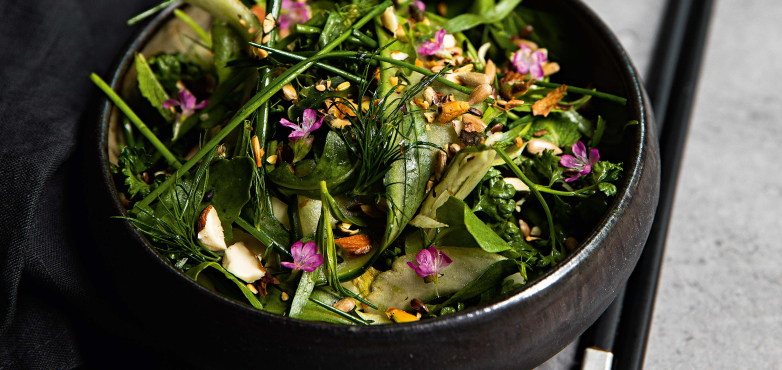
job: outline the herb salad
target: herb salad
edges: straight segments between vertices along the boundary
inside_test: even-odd
[[[452,18],[445,3],[383,2],[188,0],[189,4],[213,16],[208,28],[193,19],[189,10],[173,12],[188,28],[188,51],[134,56],[140,100],[130,106],[94,73],[90,78],[119,107],[124,141],[112,174],[133,225],[146,235],[163,256],[203,287],[261,310],[306,320],[358,325],[412,322],[447,315],[517,289],[559,264],[595,226],[615,194],[622,167],[599,157],[608,122],[589,109],[593,99],[608,100],[618,107],[626,103],[622,97],[554,82],[561,67],[526,20],[519,0],[480,0]],[[170,4],[166,2],[128,22],[133,23]]]

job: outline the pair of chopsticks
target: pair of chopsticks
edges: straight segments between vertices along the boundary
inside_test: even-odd
[[[612,368],[626,370],[642,369],[652,320],[659,277],[681,160],[686,140],[708,34],[714,0],[668,0],[656,44],[652,63],[646,79],[646,86],[656,119],[661,154],[661,173],[660,196],[655,218],[646,244],[639,261],[626,286],[604,313],[581,338],[580,348],[585,348],[582,370],[608,370]]]

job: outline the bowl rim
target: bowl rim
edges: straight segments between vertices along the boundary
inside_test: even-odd
[[[626,52],[612,31],[582,0],[568,0],[584,18],[585,23],[592,25],[618,67],[628,93],[626,106],[632,118],[640,122],[633,138],[633,147],[623,167],[623,181],[607,211],[579,247],[556,266],[520,289],[501,295],[488,302],[466,308],[456,313],[430,319],[401,324],[356,326],[303,320],[260,310],[213,292],[198,284],[186,274],[165,260],[146,237],[128,221],[123,224],[139,242],[145,246],[145,252],[153,254],[158,264],[172,272],[184,283],[193,285],[211,299],[219,301],[245,313],[279,321],[280,325],[288,325],[332,332],[355,333],[359,331],[371,333],[378,332],[393,334],[416,330],[432,331],[450,326],[453,321],[476,321],[496,310],[504,309],[546,292],[546,288],[553,285],[563,277],[570,274],[580,262],[588,259],[591,254],[600,249],[605,230],[616,224],[623,212],[617,212],[629,202],[628,193],[640,180],[644,167],[644,153],[648,131],[653,129],[651,121],[647,119],[648,113],[640,76]],[[133,63],[133,55],[142,49],[164,24],[173,18],[173,12],[186,4],[178,0],[164,9],[135,32],[111,65],[109,85],[115,92],[122,84],[123,78]],[[111,191],[113,216],[129,216],[120,199],[110,170],[108,150],[109,123],[114,106],[107,97],[101,96],[96,133],[98,140],[97,161],[103,164],[98,172],[107,188]]]

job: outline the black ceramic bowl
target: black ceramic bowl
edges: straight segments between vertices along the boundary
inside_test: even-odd
[[[624,180],[609,210],[581,246],[556,268],[523,288],[484,305],[439,318],[407,324],[361,327],[308,322],[270,314],[219,296],[202,287],[162,259],[145,237],[126,222],[108,217],[125,214],[109,171],[111,103],[103,102],[86,164],[90,182],[86,182],[96,244],[113,282],[131,310],[157,338],[196,367],[217,369],[292,368],[442,369],[525,369],[537,366],[572,342],[597,319],[618,293],[635,266],[649,232],[658,199],[659,159],[652,113],[637,72],[613,33],[579,0],[527,0],[523,6],[540,12],[553,27],[535,24],[537,32],[548,40],[546,46],[564,68],[555,81],[594,88],[628,98],[626,106],[594,99],[595,109],[611,122],[637,120],[640,124],[626,129],[622,149],[610,154],[625,164]],[[123,52],[109,77],[112,88],[126,94],[132,86],[122,86],[129,70],[132,75],[133,56],[172,18],[170,8],[148,23]]]

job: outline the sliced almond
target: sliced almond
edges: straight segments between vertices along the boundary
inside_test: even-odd
[[[266,34],[270,33],[275,27],[276,26],[276,22],[272,14],[267,14],[267,15],[264,19],[262,24],[263,26],[263,32]]]
[[[208,249],[212,251],[219,251],[226,250],[226,246],[223,228],[216,210],[213,205],[208,205],[202,212],[199,218],[197,226],[198,232],[197,237],[201,244]]]
[[[548,76],[558,72],[560,68],[559,64],[555,62],[549,62],[551,63],[546,63],[542,68],[545,76]]]
[[[372,240],[370,236],[366,234],[360,234],[342,238],[334,239],[335,244],[342,248],[350,254],[350,256],[358,256],[366,254],[371,250],[372,246]]]
[[[554,90],[547,94],[544,98],[537,101],[533,104],[532,109],[533,115],[543,115],[545,118],[551,111],[561,100],[564,96],[567,89],[567,85],[561,85]]]
[[[351,125],[351,123],[349,120],[341,119],[334,119],[329,122],[331,126],[339,129],[343,129],[347,126]]]
[[[470,114],[465,114],[461,117],[464,123],[464,130],[467,132],[483,132],[487,126],[481,119],[474,115]]]
[[[468,64],[454,70],[454,73],[461,73],[472,72],[474,68],[474,65],[472,64]]]
[[[248,283],[252,283],[260,279],[267,274],[258,257],[247,248],[243,242],[237,242],[226,249],[225,254],[222,260],[222,266],[238,278]]]
[[[296,90],[291,83],[285,85],[282,89],[284,99],[290,101],[294,100],[298,98]]]
[[[518,178],[512,177],[507,177],[503,179],[504,182],[513,186],[517,192],[529,192],[529,188],[523,181]]]
[[[521,105],[523,105],[524,101],[523,100],[513,99],[512,99],[505,104],[505,108],[509,110]]]
[[[562,150],[553,143],[549,141],[540,139],[530,139],[527,144],[526,149],[529,153],[534,155],[538,155],[547,150],[553,150],[554,155],[562,154]]]

